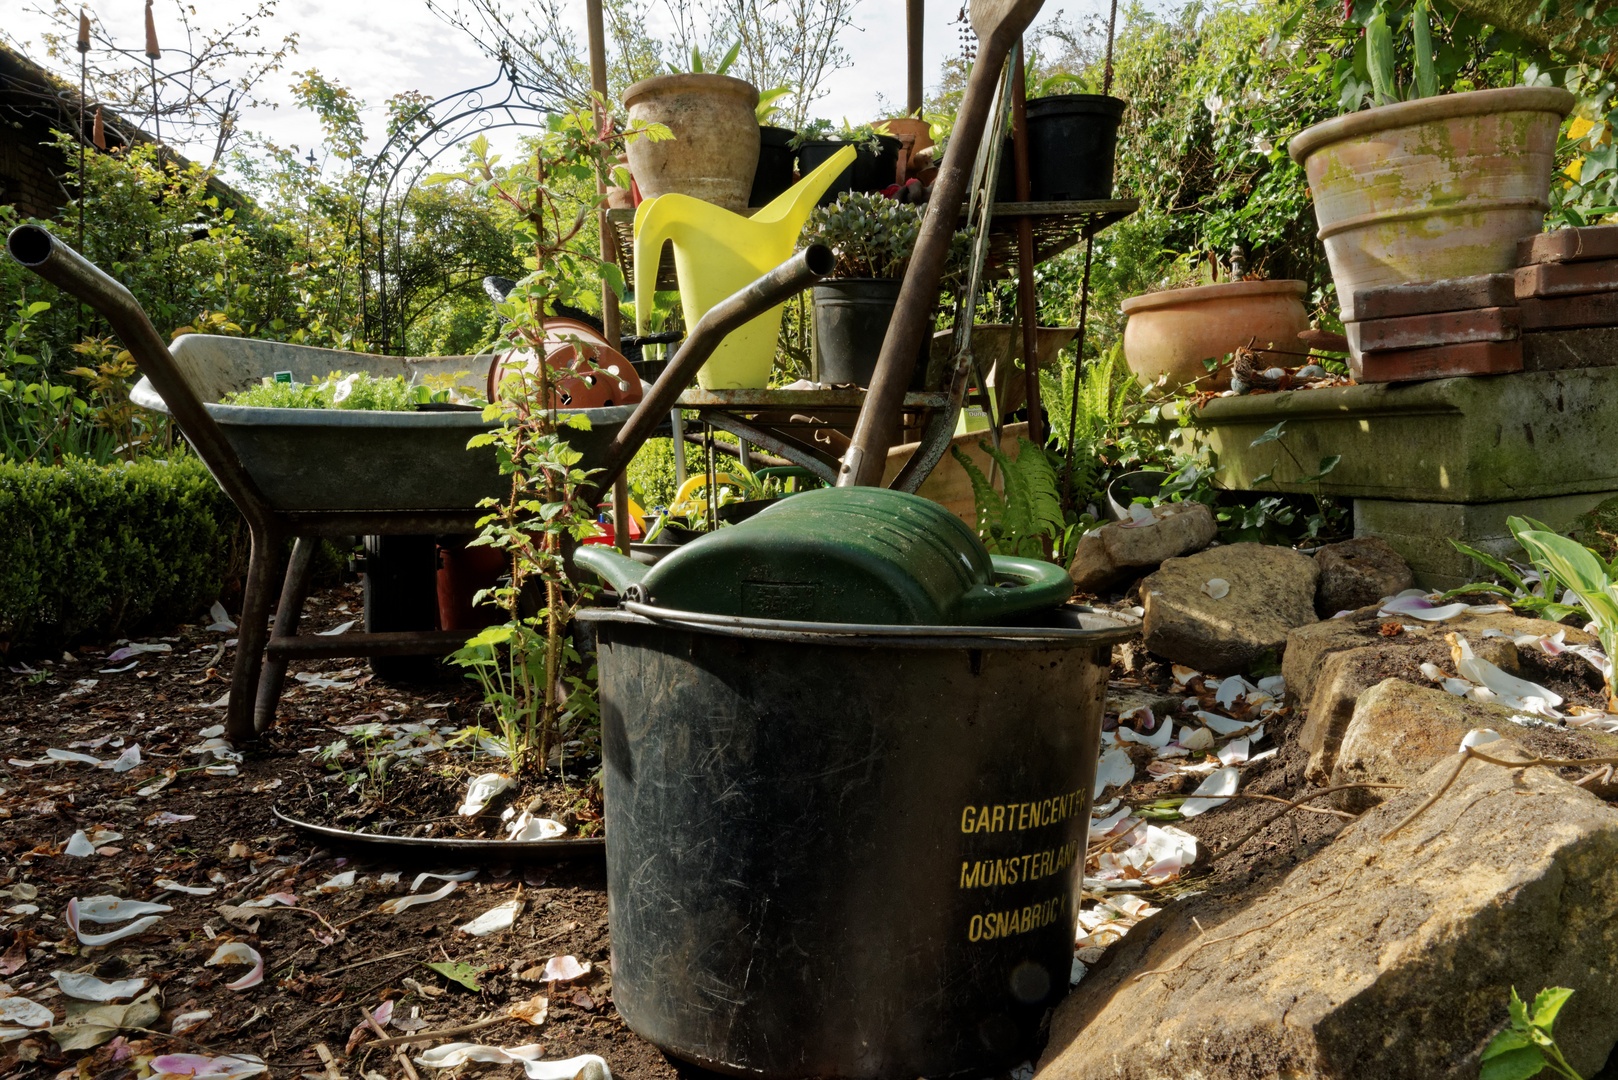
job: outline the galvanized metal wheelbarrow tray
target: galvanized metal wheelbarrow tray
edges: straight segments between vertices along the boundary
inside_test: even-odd
[[[143,375],[131,398],[169,414],[249,525],[251,547],[225,724],[227,739],[249,740],[273,723],[288,659],[449,653],[465,643],[464,631],[350,633],[334,637],[297,634],[317,544],[326,536],[464,534],[476,531],[479,498],[505,493],[493,454],[467,453],[466,440],[485,425],[478,413],[367,413],[345,410],[259,409],[220,405],[216,399],[281,370],[307,381],[338,369],[379,374],[486,373],[490,357],[393,358],[202,335],[180,338],[172,352],[128,290],[39,225],[21,225],[9,234],[6,247],[14,259],[103,314],[133,356]],[[708,312],[639,405],[587,411],[593,429],[579,445],[599,471],[580,498],[591,505],[611,484],[725,334],[830,273],[833,259],[826,247],[811,246]],[[276,552],[289,536],[295,542],[281,591],[273,637],[269,629]]]

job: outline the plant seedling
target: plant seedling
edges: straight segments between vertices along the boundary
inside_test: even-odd
[[[1535,997],[1532,1010],[1521,1000],[1513,986],[1510,993],[1510,1024],[1496,1035],[1482,1054],[1480,1080],[1523,1080],[1537,1075],[1548,1067],[1557,1075],[1573,1080],[1582,1080],[1579,1074],[1567,1063],[1554,1038],[1552,1029],[1560,1009],[1573,994],[1572,989],[1557,987],[1544,989]]]

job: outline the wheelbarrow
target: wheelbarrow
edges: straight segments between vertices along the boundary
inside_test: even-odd
[[[480,498],[508,493],[510,482],[500,476],[494,453],[467,452],[466,441],[488,427],[477,412],[372,413],[343,410],[256,409],[218,404],[218,398],[279,370],[310,379],[339,368],[382,375],[485,374],[494,356],[438,358],[383,357],[203,335],[181,337],[170,350],[128,290],[42,227],[22,224],[8,235],[7,250],[18,262],[101,313],[124,343],[144,375],[131,398],[168,413],[248,524],[251,545],[225,724],[227,739],[250,740],[273,722],[288,661],[294,658],[371,657],[448,653],[464,644],[464,631],[385,631],[326,636],[297,634],[318,541],[326,537],[475,533]],[[719,342],[732,330],[830,273],[833,262],[829,249],[810,247],[707,312],[639,404],[586,411],[593,429],[569,437],[599,471],[581,498],[591,505],[621,472]],[[274,635],[269,630],[276,556],[287,537],[295,540],[276,609]]]

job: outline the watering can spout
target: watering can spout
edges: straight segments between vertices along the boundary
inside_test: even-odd
[[[637,333],[646,333],[654,298],[658,268],[665,243],[673,245],[683,311],[688,325],[694,325],[706,312],[791,256],[807,218],[821,196],[854,160],[855,148],[846,146],[751,218],[685,195],[667,194],[643,202],[635,213],[634,282]],[[697,376],[706,389],[765,387],[773,362],[780,313],[772,309],[732,333]]]
[[[614,549],[601,545],[580,545],[572,557],[577,566],[592,571],[602,578],[620,595],[643,581],[648,568]]]

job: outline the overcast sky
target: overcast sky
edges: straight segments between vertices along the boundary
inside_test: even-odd
[[[387,98],[403,90],[417,90],[433,98],[489,81],[496,68],[467,37],[432,14],[422,0],[281,0],[273,22],[266,24],[263,39],[276,40],[292,30],[300,34],[299,50],[283,72],[271,77],[267,96],[282,102],[279,109],[260,108],[249,113],[241,125],[282,145],[296,144],[304,151],[319,145],[319,128],[312,115],[293,107],[288,89],[292,72],[313,68],[348,87],[370,107],[368,127],[381,130],[380,109]],[[831,80],[831,93],[815,105],[813,115],[867,121],[877,93],[902,106],[905,93],[904,0],[860,0],[854,12],[855,24],[839,39],[855,62]],[[935,81],[942,57],[959,47],[955,20],[961,0],[929,0],[926,13],[925,62],[929,86]],[[89,0],[86,5],[121,46],[138,51],[144,42],[143,0]],[[2,28],[38,62],[47,61],[38,35],[47,24],[43,16],[20,10],[26,0],[0,0],[7,13]],[[199,5],[201,18],[222,21],[253,6],[250,0],[207,0]],[[160,45],[180,40],[172,3],[159,0],[155,8]],[[1069,18],[1104,11],[1103,0],[1046,0],[1048,14],[1064,7]],[[577,22],[580,43],[585,37],[584,0],[564,0]],[[669,22],[661,3],[652,2],[647,20],[654,32]]]

